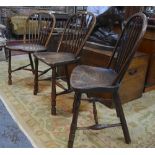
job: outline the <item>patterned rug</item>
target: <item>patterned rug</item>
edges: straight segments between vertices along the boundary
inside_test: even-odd
[[[6,109],[4,105],[4,104],[0,98],[0,148],[32,148],[32,146],[30,142],[24,134],[19,128],[10,115]]]
[[[50,111],[50,93],[51,83],[48,81],[41,81],[39,84],[40,88],[37,96],[33,96],[33,76],[31,72],[21,71],[16,72],[12,74],[13,80],[13,85],[9,86],[7,83],[7,62],[3,61],[5,62],[0,62],[0,93],[3,98],[7,104],[9,110],[14,116],[14,117],[30,138],[32,143],[37,147],[43,147],[47,148],[52,147],[56,147],[58,148],[67,146],[69,131],[72,115],[71,111],[72,107],[73,97],[73,93],[66,95],[58,96],[57,101],[57,116],[51,116]],[[122,132],[121,127],[111,128],[98,131],[84,131],[80,130],[76,132],[76,136],[75,140],[74,147],[91,148],[89,147],[102,148],[109,148],[114,147],[118,148],[135,147],[155,147],[155,91],[151,91],[151,92],[143,94],[142,98],[127,103],[123,105],[124,110],[128,124],[129,129],[132,141],[132,144],[125,144]],[[89,125],[93,123],[92,106],[85,101],[82,104],[79,115],[78,126],[84,126]],[[107,123],[108,122],[116,122],[117,120],[116,114],[114,109],[110,109],[103,105],[97,103],[97,107],[99,115],[99,121]],[[19,65],[24,64],[27,59],[24,55],[20,56],[14,56],[13,63],[14,67]],[[40,68],[46,68],[42,63]],[[57,91],[61,91],[58,88]]]

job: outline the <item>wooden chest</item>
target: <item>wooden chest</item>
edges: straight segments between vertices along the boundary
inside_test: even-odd
[[[147,29],[147,30],[141,43],[139,47],[138,51],[145,52],[143,53],[149,54],[149,62],[148,69],[146,77],[146,88],[150,87],[151,86],[155,85],[155,28],[153,29]]]
[[[149,60],[149,56],[146,54],[137,52],[134,57],[127,71],[121,84],[120,90],[119,90],[122,103],[126,103],[127,102],[138,98],[141,97],[144,89],[145,79],[147,71],[148,62]],[[84,47],[83,55],[82,55],[81,59],[81,63],[84,64],[94,66],[98,66],[102,67],[106,66],[112,54],[112,52],[111,51],[107,51],[95,49],[88,47]],[[103,96],[103,94],[97,94],[95,95],[105,97],[107,98],[112,96],[109,94]],[[110,104],[109,107],[112,107],[112,104]]]

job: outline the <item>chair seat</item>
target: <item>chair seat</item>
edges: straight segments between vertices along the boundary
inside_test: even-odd
[[[73,89],[80,90],[89,90],[97,88],[100,89],[107,88],[111,86],[114,79],[116,78],[117,74],[116,72],[111,69],[102,68],[98,67],[94,67],[85,65],[80,65],[75,68],[72,73],[71,76],[70,82]]]
[[[57,66],[65,64],[73,63],[77,61],[77,60],[74,55],[75,54],[64,52],[66,53],[62,52],[44,52],[42,53],[35,53],[34,56],[35,57],[41,61],[49,65],[50,66]]]
[[[36,51],[39,52],[46,51],[47,49],[43,46],[38,44],[26,43],[22,43],[18,44],[18,43],[14,45],[9,45],[5,47],[8,48],[8,49],[17,51],[18,50],[26,52],[32,53]]]

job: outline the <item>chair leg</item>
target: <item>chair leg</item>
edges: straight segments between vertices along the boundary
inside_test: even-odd
[[[4,49],[5,56],[6,62],[8,59],[8,52],[5,46]]]
[[[11,63],[11,50],[8,50],[8,85],[12,85],[12,77],[11,72],[12,74]]]
[[[98,123],[97,108],[96,110],[96,107],[95,100],[93,100],[93,113],[96,126]]]
[[[69,91],[71,87],[70,86],[70,81],[68,71],[68,67],[69,66],[65,65],[65,73],[67,82],[68,88]]]
[[[53,67],[52,70],[52,86],[51,99],[51,108],[52,106],[51,113],[52,115],[56,115],[56,67]]]
[[[117,112],[119,113],[120,121],[122,125],[123,134],[124,134],[125,141],[127,144],[131,143],[131,141],[128,129],[126,121],[123,110],[120,98],[118,92],[117,92],[113,94],[114,100],[115,103],[117,108],[116,109],[118,108]]]
[[[28,53],[30,62],[31,67],[33,75],[34,74],[35,74],[34,66],[32,58],[31,53]]]
[[[76,93],[75,97],[74,95],[75,99],[74,97],[74,104],[75,102],[74,106],[75,106],[73,114],[72,121],[70,128],[69,138],[68,143],[68,148],[72,148],[73,146],[75,135],[75,134],[77,127],[78,116],[80,104],[81,97],[81,93]]]
[[[120,117],[120,114],[119,109],[115,102],[114,101],[114,105],[116,110],[117,117]]]
[[[39,62],[37,58],[35,56],[34,60],[35,64],[35,69],[34,82],[34,95],[37,95],[38,91],[38,68]]]
[[[74,113],[76,101],[77,99],[77,93],[75,93],[74,96],[73,106],[72,109],[72,113]]]

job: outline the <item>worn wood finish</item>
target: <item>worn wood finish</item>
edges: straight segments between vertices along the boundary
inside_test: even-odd
[[[59,95],[71,92],[69,78],[68,69],[68,65],[71,64],[78,63],[81,53],[83,47],[87,39],[92,31],[95,24],[96,20],[95,16],[91,13],[87,12],[80,12],[75,14],[74,14],[70,17],[66,23],[66,25],[59,41],[57,50],[54,52],[45,52],[43,53],[39,52],[34,54],[34,57],[40,61],[50,66],[54,73],[54,76],[52,73],[52,90],[51,101],[52,109],[51,111],[52,115],[56,115],[56,96]],[[57,67],[63,67],[65,71],[65,75],[68,86],[68,89],[64,89],[64,91],[56,94],[56,86],[62,86],[56,82],[57,74],[58,73],[55,73]],[[35,86],[38,86],[38,77],[35,77],[36,82]],[[37,88],[34,87],[35,93],[36,95]],[[35,76],[39,76],[36,73]]]
[[[127,69],[128,69],[130,63],[144,34],[147,26],[147,20],[146,16],[142,13],[138,13],[134,15],[127,21],[127,22],[113,52],[108,64],[106,68],[99,67],[95,67],[84,65],[80,65],[76,67],[73,71],[71,75],[70,82],[71,80],[71,85],[76,94],[80,94],[80,95],[76,97],[76,101],[73,102],[74,106],[72,122],[71,124],[69,138],[68,143],[68,147],[73,147],[74,140],[75,134],[77,127],[78,113],[80,105],[80,101],[81,99],[80,97],[82,93],[87,93],[85,94],[92,92],[99,93],[97,92],[107,93],[111,93],[115,104],[115,107],[117,115],[120,119],[120,123],[104,125],[96,124],[93,126],[87,127],[87,129],[91,129],[96,130],[103,129],[109,127],[119,126],[121,125],[123,131],[124,137],[126,143],[129,144],[131,141],[127,125],[122,106],[121,101],[119,95],[119,87]],[[95,120],[97,116],[96,112],[94,112],[95,116],[94,115]],[[127,87],[126,90],[127,92]]]
[[[7,43],[6,50],[9,50],[9,53],[12,53],[14,51],[19,51],[27,53],[29,57],[30,63],[30,64],[18,68],[13,70],[11,70],[11,55],[9,54],[9,62],[8,71],[10,75],[9,76],[9,81],[11,81],[7,83],[12,84],[11,75],[12,72],[22,69],[31,70],[34,75],[34,69],[33,60],[31,55],[35,52],[43,52],[47,50],[47,46],[49,42],[51,36],[55,25],[55,18],[53,14],[50,14],[46,12],[37,12],[32,14],[27,18],[25,28],[25,33],[22,40],[14,42],[8,41]],[[31,66],[31,69],[26,69],[27,66]]]

